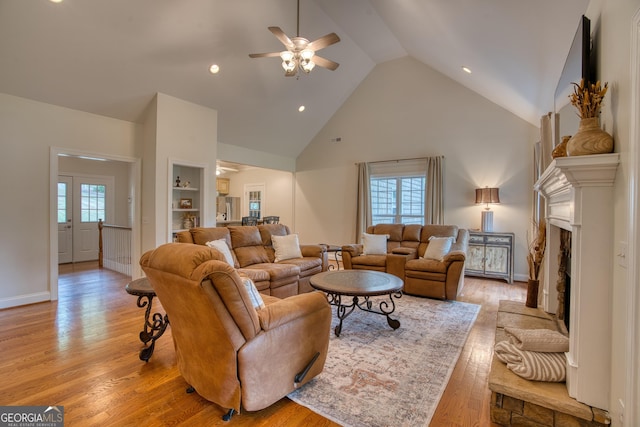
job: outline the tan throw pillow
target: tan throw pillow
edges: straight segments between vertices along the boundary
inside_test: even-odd
[[[216,249],[224,255],[225,259],[230,266],[235,267],[233,256],[227,244],[225,239],[221,239],[217,240],[211,241],[206,242],[206,246]]]
[[[363,243],[363,255],[386,254],[387,252],[387,240],[390,236],[387,234],[380,234],[382,235],[363,233],[362,237]]]
[[[253,281],[250,278],[242,277],[243,282],[251,299],[253,307],[256,309],[261,309],[265,307],[264,301],[263,300]]]
[[[525,329],[505,327],[505,331],[509,337],[509,341],[519,349],[524,351],[547,352],[569,352],[569,338],[557,331],[546,329]]]
[[[453,242],[453,237],[435,237],[433,236],[429,238],[429,243],[422,258],[427,259],[433,259],[441,262],[445,255],[449,253]]]
[[[290,234],[285,236],[281,236],[271,235],[272,244],[275,252],[275,262],[296,258],[302,258],[301,251],[297,234]]]

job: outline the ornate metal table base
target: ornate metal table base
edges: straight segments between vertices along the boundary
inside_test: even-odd
[[[356,307],[363,311],[386,316],[388,325],[395,330],[400,327],[400,322],[396,319],[389,317],[395,310],[395,305],[394,298],[401,298],[402,292],[388,294],[389,301],[385,300],[380,301],[378,305],[378,310],[373,309],[373,301],[371,301],[369,296],[360,297],[356,296],[343,295],[335,293],[327,293],[327,297],[330,304],[336,306],[336,314],[339,320],[339,324],[334,329],[335,335],[339,337],[342,329],[343,320],[349,316],[354,311]],[[342,297],[351,298],[351,304],[342,304]]]
[[[155,313],[151,316],[152,303],[153,299],[156,295],[145,277],[133,281],[128,284],[125,289],[129,294],[138,296],[137,301],[137,306],[141,308],[146,308],[145,313],[144,329],[139,334],[140,340],[146,345],[151,341],[149,345],[141,350],[139,356],[140,360],[147,362],[151,357],[154,351],[155,345],[155,341],[162,336],[169,324],[169,320],[166,314],[164,316],[160,313]]]

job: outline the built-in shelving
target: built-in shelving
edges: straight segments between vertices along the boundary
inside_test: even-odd
[[[199,226],[204,213],[204,195],[202,191],[204,176],[204,167],[198,166],[191,164],[184,164],[176,162],[171,162],[169,171],[172,170],[170,185],[170,196],[169,234],[170,240],[175,240],[175,233],[194,227]]]

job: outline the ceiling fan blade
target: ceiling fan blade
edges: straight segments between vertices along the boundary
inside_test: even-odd
[[[316,55],[314,55],[312,59],[313,62],[317,65],[328,69],[333,71],[337,69],[339,65],[339,64],[335,62]]]
[[[280,52],[271,52],[269,53],[255,53],[249,54],[249,57],[252,58],[271,57],[278,57],[280,56]]]
[[[289,37],[278,27],[268,27],[269,30],[280,40],[283,45],[289,49],[289,48],[293,47],[293,43]]]
[[[336,43],[340,41],[340,39],[338,35],[334,33],[331,33],[309,43],[308,48],[309,48],[315,51],[319,50]]]

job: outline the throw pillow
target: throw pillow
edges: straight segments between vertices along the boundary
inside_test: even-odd
[[[366,255],[382,254],[382,255],[387,253],[387,240],[390,236],[387,234],[373,234],[363,233],[362,237],[363,243],[363,254]]]
[[[429,243],[427,247],[423,256],[424,259],[431,259],[441,261],[444,257],[450,250],[452,245],[453,239],[452,237],[435,237],[433,236],[429,238]]]
[[[243,277],[241,278],[250,297],[252,304],[255,309],[261,309],[265,307],[265,305],[261,296],[254,283],[250,278]]]
[[[271,235],[272,244],[275,252],[275,263],[284,260],[296,258],[302,258],[301,251],[297,234],[291,234],[284,236]]]
[[[569,338],[557,331],[545,329],[525,329],[505,327],[504,330],[509,338],[509,341],[519,349],[524,351],[547,352],[569,352]]]
[[[224,255],[225,259],[230,266],[235,267],[234,262],[233,256],[227,244],[225,239],[220,239],[212,241],[205,242],[207,246],[218,250]]]

